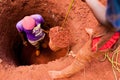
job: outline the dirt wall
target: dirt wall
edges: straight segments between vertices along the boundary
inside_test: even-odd
[[[0,65],[0,80],[48,80],[52,80],[48,74],[47,70],[60,70],[71,64],[74,59],[74,58],[70,56],[66,56],[61,58],[54,61],[49,62],[48,64],[44,64],[25,66],[18,66],[19,60],[18,59],[21,54],[20,54],[23,47],[22,48],[22,43],[17,31],[15,27],[16,23],[26,15],[30,15],[36,13],[41,14],[44,18],[46,22],[50,25],[50,27],[58,25],[61,25],[67,11],[68,7],[70,3],[70,0],[0,0],[0,48],[0,58],[2,59],[2,63]],[[88,36],[83,28],[88,27],[94,27],[98,26],[98,23],[87,5],[79,0],[75,0],[73,7],[71,11],[67,20],[66,27],[68,27],[69,28],[71,33],[72,39],[71,49],[76,53],[81,47],[88,39]],[[107,60],[104,62],[100,62],[96,59],[90,63],[88,67],[69,78],[61,79],[59,80],[113,80],[115,79],[114,75],[112,71],[111,65]],[[118,72],[117,75],[118,79],[120,79],[120,75]],[[103,4],[105,4],[105,0],[101,0]]]

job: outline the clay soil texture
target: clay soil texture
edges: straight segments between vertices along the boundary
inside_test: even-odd
[[[0,80],[52,80],[48,74],[49,69],[50,70],[60,70],[66,67],[72,63],[74,59],[72,56],[66,56],[67,49],[64,49],[59,52],[55,54],[50,49],[46,52],[50,52],[50,54],[45,54],[40,57],[38,57],[34,56],[34,48],[31,47],[33,46],[27,47],[23,47],[21,39],[15,26],[17,22],[25,16],[27,15],[36,14],[41,14],[44,18],[49,27],[57,26],[61,26],[64,20],[66,14],[68,10],[68,7],[71,2],[71,0],[0,0],[0,51]],[[84,3],[80,0],[75,0],[72,8],[66,22],[65,27],[69,29],[72,38],[71,39],[70,49],[75,53],[83,46],[88,39],[89,37],[87,33],[85,32],[84,28],[87,27],[94,27],[99,26],[99,24],[93,15],[89,7]],[[93,59],[93,61],[87,66],[82,70],[68,78],[58,80],[115,80],[115,77],[113,72],[112,69],[111,63],[107,60],[103,62],[101,62],[97,59]],[[120,80],[120,74],[116,70],[117,78]],[[105,0],[99,0],[104,4],[106,4]]]

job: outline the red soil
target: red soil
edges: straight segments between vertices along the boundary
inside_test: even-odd
[[[56,46],[60,48],[64,48],[69,46],[70,44],[70,37],[71,39],[70,35],[70,31],[69,33],[68,29],[58,26],[51,28],[49,34],[50,39],[52,43]]]
[[[0,3],[0,11],[1,9],[0,16],[0,22],[1,24],[0,29],[1,35],[0,33],[1,38],[0,45],[0,57],[2,61],[0,65],[0,80],[52,80],[48,74],[49,69],[50,70],[60,70],[66,67],[71,64],[74,59],[73,57],[69,56],[65,56],[67,50],[64,51],[57,54],[55,54],[51,58],[51,55],[44,56],[45,54],[40,57],[33,56],[34,54],[34,48],[30,47],[27,47],[23,49],[24,53],[23,54],[23,58],[28,60],[28,62],[33,63],[47,63],[47,64],[42,64],[26,66],[16,66],[11,58],[9,58],[12,53],[12,51],[10,54],[11,46],[5,44],[12,44],[11,40],[12,41],[14,42],[16,37],[17,32],[15,26],[16,22],[22,18],[23,18],[23,16],[35,13],[39,13],[42,14],[46,21],[52,26],[56,26],[61,24],[68,9],[68,5],[70,4],[71,0],[1,0]],[[75,0],[74,4],[69,16],[68,17],[66,25],[66,28],[69,28],[72,39],[71,40],[71,50],[75,53],[81,48],[88,39],[88,36],[84,29],[86,27],[100,27],[97,22],[88,6],[86,4],[79,0]],[[103,62],[101,62],[97,59],[93,59],[91,63],[86,67],[82,70],[69,78],[61,79],[58,80],[115,80],[115,77],[110,63],[107,59]],[[120,73],[116,71],[118,80],[120,80]],[[104,5],[106,0],[100,0]],[[53,60],[55,61],[48,62],[48,60]],[[42,58],[43,62],[38,60]],[[55,60],[53,59],[56,59],[54,58],[60,58]],[[11,63],[12,61],[12,64],[8,64]],[[62,56],[61,58],[59,57]]]

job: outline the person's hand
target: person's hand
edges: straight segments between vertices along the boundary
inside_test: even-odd
[[[27,41],[23,41],[23,45],[26,46],[27,46]]]

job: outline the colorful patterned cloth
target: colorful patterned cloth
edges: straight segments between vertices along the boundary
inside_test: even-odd
[[[110,40],[105,43],[99,50],[104,50],[112,48],[113,46],[117,41],[120,37],[120,32],[118,32],[114,33],[114,34],[110,39]],[[96,49],[95,45],[98,43],[101,37],[97,37],[93,39],[92,44],[92,50],[95,51]]]

